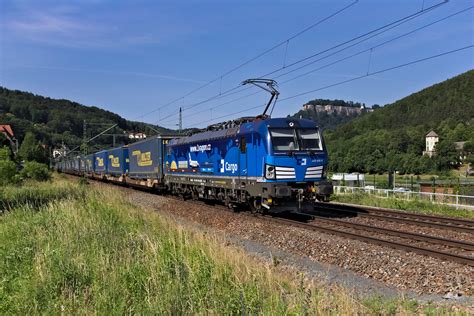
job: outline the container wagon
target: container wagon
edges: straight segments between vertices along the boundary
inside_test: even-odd
[[[115,182],[124,183],[128,174],[129,168],[129,154],[127,145],[122,147],[115,148],[113,149],[107,150],[107,157],[108,159],[106,167],[106,176],[107,180]]]
[[[107,168],[108,161],[107,150],[104,150],[99,152],[95,153],[94,158],[94,172],[93,177],[99,179],[104,179],[106,178]]]
[[[166,189],[163,179],[164,177],[164,162],[165,148],[168,143],[174,136],[156,136],[154,137],[145,139],[128,145],[129,161],[129,167],[127,179],[127,183],[133,186],[138,186],[162,190]]]

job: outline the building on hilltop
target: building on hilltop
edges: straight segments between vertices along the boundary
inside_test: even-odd
[[[325,105],[317,104],[316,105],[310,104],[304,104],[302,108],[302,109],[306,111],[311,110],[315,111],[317,113],[325,112],[326,113],[331,114],[335,113],[340,115],[342,114],[347,115],[356,114],[358,115],[365,111],[366,111],[366,109],[364,105],[359,106],[361,107],[349,106],[335,105],[329,104]]]
[[[430,158],[436,155],[436,145],[439,141],[439,136],[432,130],[425,136],[426,146],[425,151],[423,151],[423,155],[426,155],[430,157]]]

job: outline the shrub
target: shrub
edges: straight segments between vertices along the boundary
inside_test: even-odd
[[[20,174],[23,178],[28,179],[30,179],[38,181],[47,181],[51,179],[51,175],[46,165],[35,161],[29,161],[25,163],[24,168],[21,170]]]
[[[11,151],[8,147],[4,146],[0,148],[0,160],[4,161],[5,160],[11,160],[11,155],[12,157]]]
[[[17,167],[15,163],[13,161],[9,160],[0,160],[0,185],[4,185],[12,183],[16,183],[19,180],[17,176],[16,177],[17,171]]]
[[[19,156],[24,160],[30,161],[47,162],[47,153],[40,143],[36,138],[34,134],[30,132],[27,132],[21,145],[19,149]]]

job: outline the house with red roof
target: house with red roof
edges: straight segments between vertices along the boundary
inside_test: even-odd
[[[18,150],[18,143],[17,139],[16,139],[12,128],[10,125],[6,124],[7,125],[0,125],[0,133],[5,136],[5,138],[9,141],[11,149],[15,154]]]

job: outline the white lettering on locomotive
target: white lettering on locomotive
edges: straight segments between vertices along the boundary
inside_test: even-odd
[[[211,145],[212,144],[202,145],[196,144],[198,145],[190,146],[190,152],[201,152],[210,151],[211,149]]]
[[[238,169],[238,165],[237,164],[233,164],[231,163],[225,162],[225,169],[226,171],[230,171],[233,175]]]

